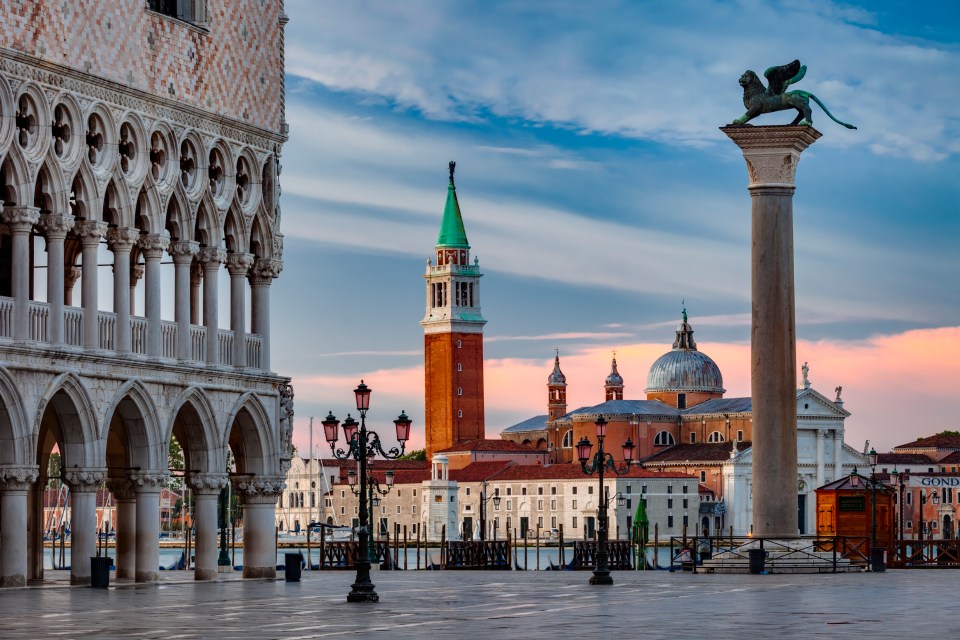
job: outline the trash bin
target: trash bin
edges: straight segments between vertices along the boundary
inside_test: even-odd
[[[751,574],[759,574],[763,572],[765,563],[766,551],[762,549],[748,549],[749,563],[749,569]]]
[[[885,572],[885,549],[882,547],[873,547],[871,550],[871,571],[876,572]]]
[[[96,588],[105,588],[109,587],[110,575],[110,568],[112,564],[112,558],[108,557],[91,557],[91,581],[90,586]]]
[[[301,579],[301,570],[302,554],[298,553],[285,553],[285,580],[288,582],[299,582]]]

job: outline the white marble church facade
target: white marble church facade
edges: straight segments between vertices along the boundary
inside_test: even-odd
[[[184,449],[186,482],[195,495],[196,579],[216,578],[217,496],[228,481],[243,499],[244,576],[259,577],[275,575],[274,511],[289,461],[292,394],[287,379],[270,371],[270,288],[283,267],[277,180],[279,147],[287,139],[283,119],[283,4],[218,0],[190,4],[194,13],[178,15],[170,3],[93,0],[80,9],[72,3],[5,3],[0,28],[0,486],[0,584],[13,587],[43,577],[43,493],[51,452],[62,454],[62,480],[71,488],[71,583],[89,583],[96,546],[96,491],[106,486],[117,502],[116,577],[156,581],[159,564],[159,494],[168,473],[168,446],[174,436]],[[221,280],[228,284],[229,311],[220,310]],[[234,27],[245,24],[242,39]]]

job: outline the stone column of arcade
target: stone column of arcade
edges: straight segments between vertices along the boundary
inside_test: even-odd
[[[261,339],[261,352],[259,368],[270,371],[270,287],[274,279],[279,275],[281,268],[280,262],[273,260],[263,260],[257,259],[249,271],[249,280],[251,287],[251,333],[259,335]]]
[[[65,215],[45,214],[40,217],[40,226],[45,234],[48,259],[47,264],[47,298],[50,308],[47,320],[47,341],[54,345],[64,344],[64,299],[65,281],[64,244],[68,233],[74,226],[75,222],[73,216]]]
[[[147,355],[152,358],[158,358],[162,355],[161,312],[161,284],[160,261],[164,252],[169,247],[169,240],[168,233],[140,237],[139,245],[145,262],[145,314],[147,321]]]
[[[796,356],[792,204],[795,173],[801,152],[822,135],[811,126],[727,126],[720,129],[742,149],[747,166],[752,207],[752,294],[751,369],[753,420],[752,468],[754,534],[761,537],[793,538],[798,536],[797,491]]]
[[[227,256],[227,269],[230,275],[231,283],[231,316],[230,323],[233,334],[233,343],[232,364],[239,369],[247,366],[246,357],[246,290],[247,284],[246,279],[248,272],[254,261],[254,255],[243,253],[232,253]]]
[[[98,251],[100,243],[106,233],[107,227],[106,223],[94,221],[84,221],[76,225],[75,230],[81,241],[82,246],[81,297],[83,312],[82,321],[83,347],[87,349],[96,349],[100,348],[99,327],[98,296]]]
[[[136,565],[135,578],[136,582],[156,582],[159,578],[159,528],[160,518],[159,501],[162,488],[167,477],[165,473],[152,471],[131,473],[130,478],[136,493]]]
[[[188,484],[193,491],[195,522],[195,580],[216,580],[218,576],[218,538],[218,499],[220,491],[226,486],[228,476],[215,474],[195,474],[188,477]]]
[[[197,258],[203,269],[203,320],[206,328],[205,345],[205,360],[208,364],[219,365],[218,292],[218,279],[219,271],[226,258],[226,251],[215,247],[205,247],[200,249]]]
[[[115,553],[116,579],[136,579],[136,550],[137,530],[136,507],[136,492],[132,482],[125,479],[109,479],[106,486],[111,491],[116,502],[116,548]]]
[[[120,353],[129,353],[131,349],[130,296],[130,253],[139,236],[139,230],[134,228],[113,228],[108,230],[107,234],[108,248],[114,253],[114,263],[113,267],[114,279],[113,295],[115,320],[114,335],[114,350]]]
[[[275,578],[277,558],[275,531],[275,508],[284,486],[284,477],[258,477],[253,479],[233,479],[234,491],[242,496],[244,525],[243,578]]]
[[[182,361],[190,361],[192,356],[191,321],[191,299],[193,292],[191,277],[191,272],[194,256],[199,252],[199,243],[192,241],[177,241],[170,244],[168,250],[173,259],[175,266],[175,321],[177,325],[177,358]]]
[[[28,534],[27,518],[28,514],[28,492],[39,476],[38,466],[26,466],[24,467],[0,467],[0,539],[2,543],[0,550],[0,587],[8,587],[25,586],[27,582]]]
[[[96,541],[97,527],[96,500],[97,492],[106,477],[106,469],[74,468],[63,471],[64,482],[68,485],[71,495],[71,585],[89,585],[91,580],[91,567],[90,558],[96,556]]]
[[[12,267],[11,292],[14,299],[13,336],[14,340],[30,340],[30,333],[29,313],[31,266],[30,235],[34,225],[38,223],[40,215],[38,207],[15,206],[3,209],[0,219],[8,226],[12,239]]]

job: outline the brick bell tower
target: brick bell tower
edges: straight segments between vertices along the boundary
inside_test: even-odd
[[[483,329],[486,322],[481,315],[479,291],[480,272],[477,258],[470,265],[470,251],[456,194],[454,180],[455,162],[450,161],[448,193],[436,249],[436,262],[428,260],[426,270],[426,313],[420,324],[424,328],[426,453],[429,460],[435,452],[466,441],[484,438]]]

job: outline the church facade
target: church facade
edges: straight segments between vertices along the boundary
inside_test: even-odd
[[[98,527],[98,496],[108,489],[116,506],[116,576],[144,582],[156,581],[159,564],[159,501],[169,470],[168,445],[174,437],[184,450],[184,475],[196,503],[196,579],[216,579],[217,498],[228,482],[244,505],[244,576],[261,577],[275,575],[274,512],[291,452],[292,391],[289,380],[272,372],[270,356],[270,288],[283,266],[278,197],[279,152],[287,134],[284,119],[283,32],[287,20],[282,2],[97,0],[80,2],[5,2],[0,27],[0,519],[0,570],[3,585],[21,585],[44,577],[44,536],[52,533],[43,518],[44,489],[60,480],[70,489],[71,583],[89,583]],[[51,454],[60,454],[59,478],[48,477]],[[220,291],[228,289],[229,309],[219,309]]]

